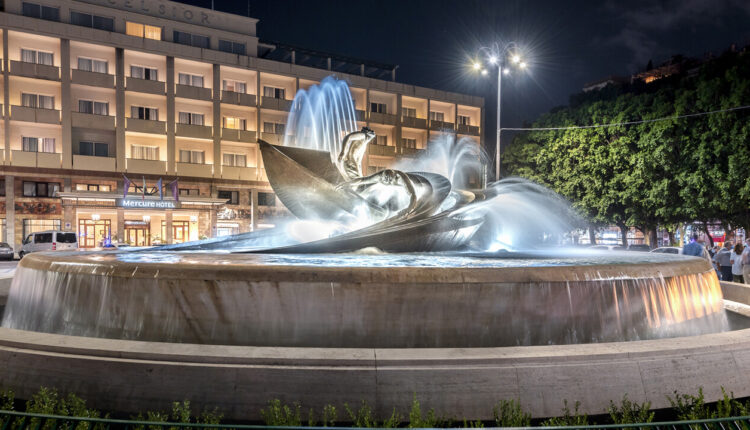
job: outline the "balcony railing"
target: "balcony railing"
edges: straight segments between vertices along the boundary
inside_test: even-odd
[[[258,180],[257,173],[258,175],[257,169],[254,167],[225,166],[224,166],[222,166],[222,173],[221,175],[222,179],[245,180],[249,181],[253,181]]]
[[[427,120],[423,118],[412,117],[402,116],[401,121],[402,126],[416,128],[420,128],[424,129],[427,128]]]
[[[131,172],[137,173],[152,174],[162,174],[166,173],[166,161],[156,160],[145,160],[141,159],[127,158],[126,161],[126,171]]]
[[[239,93],[230,91],[222,91],[221,103],[223,103],[243,106],[254,107],[256,106],[256,96],[252,94]]]
[[[370,112],[370,121],[382,124],[396,125],[397,121],[397,116],[392,114],[387,114],[374,112]]]
[[[457,127],[457,131],[458,133],[475,135],[479,135],[479,128],[478,126],[474,126],[462,124],[458,124]]]
[[[211,139],[213,136],[213,128],[209,126],[190,124],[176,123],[176,136],[186,137],[206,139]]]
[[[116,172],[116,157],[102,157],[73,154],[73,168],[77,170],[89,170],[111,172]]]
[[[153,80],[142,79],[130,77],[127,77],[126,82],[126,90],[131,91],[146,93],[161,95],[165,95],[165,89],[166,87],[165,82]]]
[[[379,145],[370,144],[368,147],[368,153],[372,155],[385,156],[394,156],[396,151],[394,146]]]
[[[91,114],[89,113],[71,112],[72,127],[88,128],[109,130],[113,130],[115,126],[115,117],[113,116]]]
[[[61,168],[61,153],[32,152],[17,150],[11,150],[11,165],[16,166],[42,168]]]
[[[12,75],[51,80],[60,80],[60,68],[55,66],[46,65],[12,60],[10,63],[10,71]]]
[[[285,111],[289,111],[291,108],[292,102],[291,100],[281,99],[271,97],[267,97],[263,96],[261,99],[261,107],[265,109],[271,109]]]
[[[17,121],[35,122],[39,123],[60,124],[60,111],[55,109],[47,109],[19,106],[11,106],[11,119]]]
[[[242,130],[223,128],[222,131],[222,139],[231,141],[240,142],[252,143],[256,142],[256,132],[251,130]]]
[[[166,134],[166,123],[162,121],[149,120],[133,118],[126,118],[127,123],[126,129],[129,131],[156,134]]]
[[[176,173],[181,176],[198,177],[213,177],[213,164],[202,164],[188,163],[176,162]]]
[[[208,88],[186,85],[176,84],[176,96],[178,97],[209,101],[212,99],[212,90]]]
[[[114,75],[103,73],[73,69],[72,72],[72,83],[76,84],[94,86],[106,88],[114,88]]]
[[[431,120],[430,123],[430,130],[437,130],[435,131],[444,130],[448,130],[453,131],[454,129],[454,124],[449,122],[442,121],[436,120]]]

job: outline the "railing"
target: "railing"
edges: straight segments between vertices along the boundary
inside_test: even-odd
[[[249,429],[309,430],[355,430],[361,427],[316,427],[312,426],[286,427],[278,427],[263,425],[220,424],[210,424],[144,421],[104,418],[76,417],[29,413],[0,410],[0,430],[56,430],[60,429],[81,430],[107,430],[120,429],[147,430],[222,429],[232,430]],[[595,425],[560,427],[517,427],[516,429],[577,430],[614,429],[695,430],[750,430],[750,416],[743,416],[700,420],[620,424]],[[499,427],[487,427],[490,429]]]

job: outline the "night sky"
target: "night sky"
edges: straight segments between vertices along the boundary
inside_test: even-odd
[[[625,76],[644,69],[650,59],[656,66],[676,53],[700,58],[709,52],[719,53],[735,43],[741,46],[750,44],[750,0],[576,1],[551,0],[504,1],[478,0],[350,0],[346,1],[276,0],[214,0],[215,9],[250,16],[259,19],[258,36],[263,40],[278,41],[322,51],[398,65],[396,81],[428,87],[483,96],[486,104],[486,140],[489,147],[494,147],[496,75],[480,76],[471,70],[469,65],[481,46],[487,46],[496,41],[514,41],[523,46],[529,67],[527,72],[514,74],[503,81],[503,127],[520,126],[553,107],[566,104],[570,95],[580,91],[584,83],[615,75]],[[185,3],[211,8],[211,0],[181,0]]]

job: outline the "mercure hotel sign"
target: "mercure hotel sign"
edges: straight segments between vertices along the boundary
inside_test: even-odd
[[[118,198],[116,201],[116,206],[118,207],[140,209],[176,209],[180,208],[180,202],[172,200],[146,200],[138,198],[134,198],[130,199],[126,198]]]

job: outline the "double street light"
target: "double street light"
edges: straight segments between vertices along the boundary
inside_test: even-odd
[[[511,68],[516,68],[521,70],[526,69],[527,64],[521,57],[519,48],[515,42],[511,42],[504,44],[497,44],[493,47],[484,47],[480,48],[480,54],[486,56],[487,66],[478,60],[475,60],[472,67],[475,72],[479,72],[483,77],[489,74],[488,67],[497,67],[497,120],[495,162],[496,166],[496,180],[500,180],[501,152],[500,154],[501,142],[501,102],[502,76],[507,75],[511,73]]]

